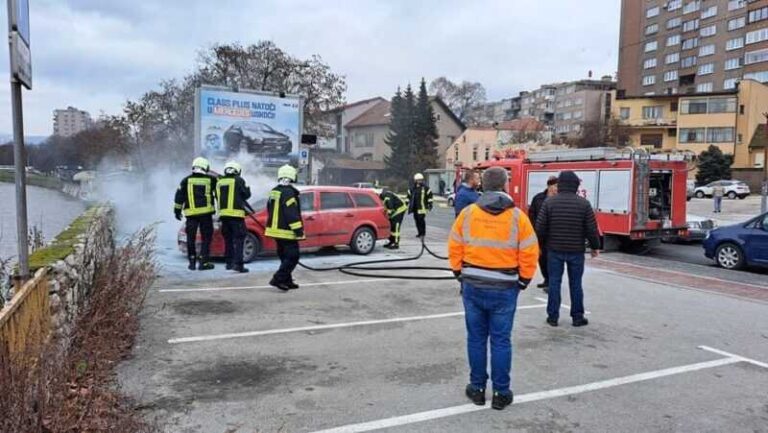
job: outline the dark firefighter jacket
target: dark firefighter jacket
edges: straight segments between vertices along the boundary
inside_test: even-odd
[[[388,218],[393,218],[404,213],[408,210],[408,207],[403,200],[394,193],[390,191],[386,191],[381,194],[381,197],[384,205],[387,211]]]
[[[301,208],[299,200],[299,191],[294,187],[290,185],[279,185],[273,189],[270,193],[267,205],[268,213],[267,225],[265,235],[272,238],[288,240],[299,240],[304,238],[303,224],[301,214]]]
[[[414,185],[408,192],[408,214],[414,213],[422,215],[426,215],[433,207],[433,195],[431,189],[425,185]]]
[[[219,216],[226,217],[245,218],[246,212],[250,207],[246,201],[251,197],[251,192],[244,179],[238,175],[225,175],[218,178],[217,183],[217,196],[219,204]]]
[[[182,210],[186,217],[215,214],[215,199],[216,179],[210,175],[204,174],[193,173],[182,180],[179,187],[176,192],[174,210]]]

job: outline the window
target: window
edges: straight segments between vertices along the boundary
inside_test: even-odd
[[[644,106],[642,109],[642,113],[643,119],[659,119],[663,118],[663,106]]]
[[[708,64],[703,64],[699,66],[698,73],[698,75],[706,75],[714,73],[714,64],[712,63],[706,63]]]
[[[356,206],[359,208],[375,208],[379,206],[377,202],[369,194],[357,193],[352,193]]]
[[[690,38],[692,39],[687,39],[682,41],[682,48],[683,50],[696,48],[699,44],[699,42],[698,38]]]
[[[717,31],[717,27],[716,24],[714,24],[708,26],[701,29],[700,32],[701,37],[710,37],[715,35]]]
[[[681,103],[680,110],[682,114],[707,114],[707,99],[684,99]]]
[[[665,64],[672,64],[676,63],[680,61],[680,54],[678,53],[669,53],[665,58]]]
[[[666,42],[666,46],[668,47],[678,45],[681,43],[681,37],[678,33],[677,35],[673,35],[668,37]]]
[[[457,143],[454,147],[454,162],[458,162],[459,160],[459,146]]]
[[[662,148],[663,138],[663,134],[641,134],[640,141],[640,146],[647,146],[652,147],[658,149]],[[605,172],[601,172],[601,177],[603,176]]]
[[[477,146],[474,146],[473,148],[472,155],[472,159],[473,161],[477,161],[478,159],[478,150]]]
[[[668,71],[664,73],[664,81],[667,82],[674,81],[678,79],[678,71],[676,70],[671,70],[673,71]]]
[[[745,79],[752,79],[763,83],[768,82],[768,71],[762,71],[758,72],[746,73],[744,76]]]
[[[752,23],[768,19],[768,6],[762,8],[750,11],[748,15],[748,23]]]
[[[643,77],[643,85],[646,86],[654,85],[656,83],[656,79],[655,75],[648,75]]]
[[[696,86],[696,92],[699,93],[709,93],[713,91],[713,84],[712,82],[708,82],[706,83],[701,83]]]
[[[655,68],[657,65],[657,60],[656,58],[652,58],[650,59],[646,59],[644,62],[644,69],[648,69]],[[572,104],[568,104],[569,106]]]
[[[321,192],[321,209],[323,210],[342,209],[353,208],[354,206],[350,197],[349,194],[340,192]]]
[[[708,113],[736,113],[736,97],[718,97],[716,98],[709,98],[708,103]]]
[[[660,9],[657,5],[656,7],[652,7],[646,10],[646,18],[650,18],[658,16],[660,12]]]
[[[575,111],[573,114],[573,119],[581,119],[583,116],[583,111]]]
[[[693,31],[698,29],[700,23],[699,19],[694,19],[696,20],[692,20],[684,22],[683,23],[683,32]]]
[[[731,39],[727,41],[726,46],[726,50],[729,51],[737,49],[744,47],[744,39],[743,37],[739,37],[737,38]]]
[[[717,15],[718,10],[717,6],[710,6],[710,7],[703,11],[701,15],[701,19],[705,19],[713,17]]]
[[[705,128],[680,128],[679,135],[679,143],[703,143],[705,136]]]
[[[686,14],[698,11],[700,10],[701,2],[700,0],[695,0],[685,4],[685,5],[683,9],[683,14]]]
[[[658,46],[658,42],[657,41],[653,41],[645,44],[645,52],[652,52],[657,50]]]
[[[727,24],[728,31],[731,31],[743,28],[746,24],[746,17],[740,17],[729,20]]]
[[[676,18],[669,19],[666,24],[666,28],[669,29],[680,27],[682,23],[682,19],[680,17],[676,17]]]
[[[697,57],[695,56],[691,56],[689,57],[683,58],[681,62],[681,67],[684,68],[692,67],[696,65],[697,63]]]
[[[745,53],[744,64],[747,65],[764,62],[768,61],[768,49],[763,49],[761,50],[753,51]]]
[[[737,57],[738,58],[733,58],[725,60],[724,69],[726,70],[730,70],[737,69],[741,67],[741,58]]]
[[[486,147],[484,156],[486,161],[489,160],[490,160],[490,147]]]
[[[731,11],[737,10],[745,7],[746,5],[746,0],[730,0],[728,3],[728,10]]]
[[[746,35],[746,44],[751,44],[763,41],[768,40],[768,27],[754,31],[748,32]]]
[[[707,143],[726,143],[734,141],[734,128],[730,127],[725,127],[721,128],[707,128]]]
[[[658,24],[655,23],[647,26],[646,25],[645,34],[646,35],[650,35],[654,34],[658,32],[659,28]]]
[[[738,79],[735,78],[725,79],[723,86],[724,90],[731,90],[736,88],[736,84],[738,83]]]
[[[628,107],[621,107],[620,110],[620,119],[624,120],[628,120],[630,117],[630,108]]]
[[[711,44],[700,47],[699,53],[699,57],[709,56],[715,54],[716,49],[714,44]]]
[[[670,11],[670,12],[681,8],[682,6],[683,1],[681,0],[670,0],[667,5],[667,10]]]

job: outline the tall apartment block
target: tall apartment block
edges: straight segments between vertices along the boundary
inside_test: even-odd
[[[54,110],[53,123],[53,131],[54,135],[65,137],[72,136],[91,127],[93,123],[90,114],[86,111],[80,110],[74,107],[69,106],[67,109],[60,109]]]
[[[618,97],[681,94],[709,93],[735,90],[737,82],[742,79],[752,79],[763,83],[768,82],[768,0],[622,0],[618,80]]]

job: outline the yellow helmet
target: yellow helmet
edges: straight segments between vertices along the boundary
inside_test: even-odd
[[[202,170],[206,172],[208,172],[210,168],[210,164],[208,160],[202,157],[199,157],[194,159],[192,166],[193,169],[197,168]]]
[[[240,175],[242,172],[242,168],[239,163],[238,163],[234,161],[229,161],[225,166],[224,170],[224,174],[228,174],[227,175],[231,174]]]
[[[424,176],[420,173],[416,173],[414,176],[414,181],[422,181],[424,180]]]
[[[288,179],[293,182],[297,182],[297,169],[287,163],[278,169],[278,179]]]

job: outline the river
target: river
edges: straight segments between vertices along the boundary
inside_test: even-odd
[[[57,191],[28,185],[27,190],[28,214],[28,224],[31,229],[34,225],[42,230],[45,240],[50,241],[85,210],[85,205],[80,201]],[[15,188],[13,183],[0,182],[0,259],[16,255],[17,248],[16,241],[16,223]]]

